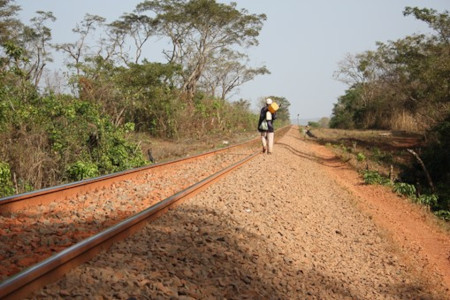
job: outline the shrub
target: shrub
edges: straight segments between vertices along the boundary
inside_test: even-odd
[[[393,191],[397,193],[398,194],[404,195],[408,197],[413,198],[416,196],[416,189],[414,185],[406,183],[401,182],[399,183],[395,183],[393,189]]]
[[[433,194],[422,194],[417,198],[416,202],[420,204],[425,205],[431,208],[436,207],[439,199],[437,195]]]
[[[361,162],[366,160],[366,158],[364,154],[360,152],[359,152],[356,157],[357,159],[357,161]]]
[[[3,197],[8,196],[14,194],[15,190],[14,190],[12,181],[11,180],[11,173],[9,164],[8,164],[4,162],[0,162],[0,197]]]
[[[67,172],[69,180],[74,181],[79,181],[85,179],[94,177],[99,175],[99,172],[96,164],[91,162],[88,162],[78,161],[68,166]]]
[[[435,215],[440,218],[446,221],[450,221],[450,211],[446,210],[441,210],[434,212]]]
[[[391,154],[381,151],[380,149],[375,147],[375,148],[372,149],[372,159],[377,162],[379,163],[383,162],[387,163],[391,163],[393,160],[393,158]]]
[[[310,121],[309,120],[308,125],[312,128],[319,128],[321,127],[319,123],[318,122]]]
[[[364,170],[363,176],[364,182],[367,184],[373,184],[386,185],[390,183],[389,179],[382,176],[376,171],[374,171],[366,170],[365,172]]]

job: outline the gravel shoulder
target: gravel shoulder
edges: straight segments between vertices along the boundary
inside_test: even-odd
[[[423,213],[417,208],[380,187],[373,187],[369,190],[358,190],[362,184],[357,174],[335,159],[329,149],[304,141],[296,128],[292,127],[285,137],[279,140],[272,155],[260,155],[149,225],[141,232],[114,246],[91,261],[76,268],[59,281],[35,293],[32,298],[46,298],[167,299],[433,299],[450,299],[448,270],[449,236],[415,213]],[[424,227],[421,239],[413,239],[416,229],[407,222],[411,218]],[[425,246],[432,237],[434,247]],[[386,205],[375,206],[382,200]],[[395,199],[395,205],[386,204]],[[439,258],[442,253],[448,253],[445,257]]]

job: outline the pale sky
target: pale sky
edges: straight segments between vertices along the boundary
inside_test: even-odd
[[[348,87],[335,80],[332,75],[337,69],[339,61],[343,60],[346,54],[355,54],[374,49],[377,41],[386,42],[399,39],[414,33],[427,33],[431,31],[425,23],[417,20],[412,16],[404,17],[402,12],[406,6],[435,9],[440,12],[450,9],[450,0],[324,0],[235,0],[238,9],[245,8],[251,13],[266,14],[267,18],[259,37],[260,45],[247,51],[253,67],[266,65],[271,74],[258,77],[242,86],[229,100],[248,99],[256,110],[259,98],[270,95],[284,97],[291,103],[290,112],[292,118],[311,119],[331,116],[333,105]],[[87,13],[104,17],[110,22],[116,20],[124,13],[132,12],[138,3],[144,1],[128,0],[15,0],[16,4],[22,7],[19,17],[25,24],[39,10],[52,12],[57,19],[52,25],[53,33],[53,43],[74,42],[71,31],[83,18]],[[155,61],[155,53],[148,52],[143,55],[150,61]],[[218,2],[231,3],[223,0]]]

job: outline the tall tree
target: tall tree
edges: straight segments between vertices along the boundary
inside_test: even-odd
[[[246,9],[236,10],[236,3],[226,4],[218,3],[214,0],[192,0],[188,1],[178,0],[155,0],[153,1],[145,1],[137,6],[137,11],[142,12],[147,11],[155,15],[150,20],[155,27],[157,34],[170,39],[172,46],[170,50],[164,52],[168,62],[182,65],[184,69],[183,76],[182,89],[190,101],[196,92],[197,84],[214,54],[223,49],[233,47],[247,47],[259,44],[257,38],[262,27],[262,23],[267,17],[263,14],[257,15],[248,13]]]
[[[90,48],[87,43],[89,35],[95,31],[98,26],[102,26],[105,20],[105,18],[95,15],[86,14],[86,15],[81,23],[76,25],[76,26],[72,31],[79,35],[78,41],[71,43],[65,43],[56,45],[56,49],[61,51],[67,54],[69,58],[69,65],[75,68],[77,77],[81,74],[81,64],[84,58],[88,56],[96,56],[89,52]]]
[[[52,61],[51,50],[50,52],[51,46],[50,42],[52,38],[51,29],[45,25],[49,21],[54,22],[56,19],[51,12],[37,11],[37,16],[31,19],[32,26],[24,26],[23,39],[24,48],[27,49],[28,63],[28,76],[35,86],[38,87],[45,67],[47,63]]]
[[[110,36],[115,38],[111,39],[117,47],[119,51],[118,54],[121,60],[126,64],[132,62],[136,65],[140,60],[144,45],[154,33],[153,32],[153,28],[150,20],[146,15],[130,14],[124,14],[119,20],[114,22],[109,25],[110,32]],[[125,49],[127,44],[126,41],[127,37],[130,37],[133,43],[135,51],[134,52],[134,59],[129,56],[129,48]]]
[[[206,67],[205,71],[200,80],[202,86],[210,95],[219,97],[224,100],[234,89],[253,79],[258,75],[271,74],[265,66],[257,68],[251,68],[247,66],[249,61],[248,56],[238,52],[227,49],[223,49],[218,55],[210,60],[210,64]]]
[[[0,44],[4,44],[6,41],[10,41],[15,39],[19,35],[22,24],[16,17],[17,13],[20,11],[20,7],[18,5],[14,5],[14,0],[0,0]]]
[[[439,13],[435,10],[426,8],[420,9],[416,7],[406,7],[403,13],[405,16],[414,15],[416,19],[421,20],[429,24],[431,28],[438,32],[438,38],[442,41],[446,43],[450,43],[450,24],[449,11],[444,11],[443,13]]]

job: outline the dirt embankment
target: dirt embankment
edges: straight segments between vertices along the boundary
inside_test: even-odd
[[[68,274],[60,281],[34,294],[35,298],[62,297],[89,297],[153,299],[299,299],[450,299],[448,264],[450,237],[423,219],[420,210],[377,186],[363,186],[358,176],[335,158],[326,148],[305,142],[295,127],[275,145],[274,155],[260,155],[228,176],[147,226],[144,230]]]

